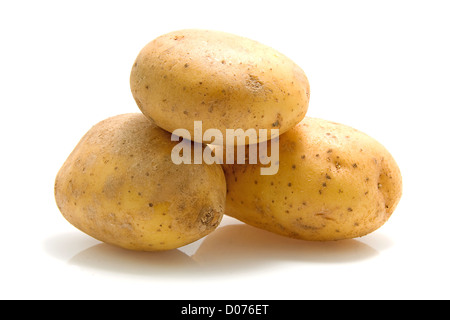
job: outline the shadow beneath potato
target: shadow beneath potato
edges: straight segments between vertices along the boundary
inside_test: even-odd
[[[86,269],[95,269],[108,272],[139,276],[159,276],[180,277],[196,275],[200,277],[211,275],[262,270],[276,266],[284,267],[288,262],[300,266],[306,264],[330,264],[354,262],[365,260],[378,255],[378,250],[382,250],[392,244],[389,239],[385,239],[380,235],[371,238],[369,243],[375,243],[376,249],[362,241],[353,239],[327,242],[314,242],[292,239],[274,234],[242,223],[230,224],[225,224],[206,237],[189,245],[173,250],[157,252],[138,252],[124,249],[100,242],[86,235],[76,232],[57,235],[47,239],[44,244],[46,251],[54,257],[67,262],[68,264]]]
[[[245,224],[234,224],[221,227],[207,237],[206,237],[192,257],[201,267],[217,271],[227,271],[246,268],[250,269],[261,268],[287,262],[292,262],[297,264],[310,263],[342,263],[353,262],[371,258],[379,254],[379,252],[367,244],[354,239],[324,242],[315,242],[292,239],[261,230]]]
[[[152,275],[159,276],[165,274],[172,276],[183,271],[182,275],[188,270],[195,270],[196,263],[185,253],[177,249],[158,252],[144,252],[127,250],[101,242],[83,234],[77,233],[70,233],[54,236],[47,239],[44,243],[44,247],[48,253],[54,257],[64,261],[73,266],[77,266],[86,269],[96,269],[108,272],[140,276]]]
[[[68,261],[69,264],[84,267],[92,268],[117,273],[125,273],[129,275],[144,276],[153,275],[157,276],[166,275],[174,276],[178,274],[183,276],[188,270],[195,271],[196,263],[186,254],[177,249],[157,252],[141,252],[128,250],[102,243],[87,249],[76,255]]]

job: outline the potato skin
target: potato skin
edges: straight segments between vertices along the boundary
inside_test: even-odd
[[[223,166],[227,182],[227,195],[226,214],[256,227],[289,237],[307,240],[336,240],[363,236],[375,230],[384,224],[392,214],[400,199],[402,192],[402,180],[400,171],[393,157],[380,143],[367,135],[351,127],[324,120],[307,117],[294,128],[280,136],[279,145],[279,170],[277,174],[269,176],[260,175],[260,164],[250,165],[227,164]]]
[[[101,241],[128,249],[147,251],[166,250],[176,248],[197,240],[213,231],[221,221],[224,211],[226,191],[225,179],[220,165],[189,165],[185,164],[175,165],[171,159],[171,151],[176,142],[170,141],[170,134],[159,128],[142,114],[135,113],[115,116],[102,121],[94,126],[86,133],[58,172],[55,182],[55,197],[58,207],[65,218],[78,229]]]
[[[138,55],[132,68],[130,78],[130,87],[136,103],[144,114],[155,121],[158,126],[170,132],[180,128],[189,130],[194,141],[202,142],[194,138],[194,120],[202,120],[203,133],[210,128],[219,129],[225,138],[225,129],[279,129],[280,134],[295,126],[306,114],[309,102],[310,88],[308,80],[303,70],[291,60],[284,55],[271,48],[253,40],[223,32],[207,30],[188,29],[173,32],[160,36],[146,45]],[[262,136],[260,140],[265,140],[267,136]]]

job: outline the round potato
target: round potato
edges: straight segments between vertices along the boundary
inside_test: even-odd
[[[253,226],[293,238],[309,240],[334,240],[358,237],[368,234],[383,225],[392,214],[400,199],[402,191],[402,180],[398,166],[388,151],[379,143],[367,135],[348,126],[324,120],[306,117],[302,122],[279,137],[279,171],[273,175],[260,175],[261,164],[229,164],[223,165],[227,182],[227,214]]]
[[[221,145],[226,136],[226,129],[256,130],[256,139],[265,140],[275,135],[269,129],[278,129],[280,134],[295,126],[306,114],[309,102],[310,88],[308,80],[303,70],[286,56],[271,48],[253,40],[227,33],[215,31],[194,29],[176,31],[161,36],[148,43],[139,53],[131,70],[130,83],[132,93],[136,102],[143,114],[154,120],[157,125],[170,132],[179,129],[186,129],[190,132],[192,141],[201,142],[202,135],[196,135],[194,131],[194,121],[202,121],[202,134],[209,129],[219,129],[224,139],[216,137],[215,143]],[[237,134],[238,143],[245,144],[250,141],[239,142],[242,135]],[[266,129],[267,133],[259,132],[259,129]]]
[[[224,212],[226,192],[225,179],[220,165],[200,165],[174,164],[171,159],[171,152],[176,143],[172,141],[169,133],[159,128],[142,114],[138,113],[115,116],[100,122],[87,132],[70,155],[58,173],[55,182],[55,194],[56,202],[63,216],[78,229],[101,241],[128,249],[148,251],[165,250],[176,248],[202,238],[214,230],[220,222]]]

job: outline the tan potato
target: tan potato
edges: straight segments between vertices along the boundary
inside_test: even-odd
[[[202,121],[202,133],[211,128],[220,130],[225,139],[227,129],[255,129],[259,139],[263,140],[271,136],[271,132],[259,136],[259,129],[278,129],[280,134],[293,127],[304,118],[308,108],[310,89],[308,80],[302,69],[286,56],[267,46],[246,38],[222,32],[205,30],[180,30],[163,35],[148,43],[138,55],[131,72],[130,81],[131,91],[138,106],[145,115],[154,120],[157,125],[170,132],[180,128],[189,130],[192,141],[203,142],[194,135],[194,120]],[[222,144],[219,136],[216,142]]]
[[[274,175],[260,175],[260,164],[250,165],[229,164],[223,165],[227,182],[227,205],[226,214],[254,226],[289,237],[308,240],[336,240],[363,236],[375,230],[385,223],[392,214],[400,199],[402,191],[402,181],[399,169],[393,158],[382,145],[367,135],[350,127],[325,120],[306,117],[302,122],[279,137],[279,171]]]
[[[87,132],[70,155],[58,173],[55,182],[55,196],[58,207],[65,218],[78,229],[101,241],[128,249],[149,251],[173,249],[202,238],[214,230],[220,222],[224,211],[226,191],[225,179],[220,165],[189,165],[185,164],[175,165],[171,159],[171,152],[176,143],[171,141],[170,134],[159,128],[144,116],[136,113],[116,116],[100,122]]]

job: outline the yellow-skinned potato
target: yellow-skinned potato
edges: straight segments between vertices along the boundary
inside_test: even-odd
[[[260,175],[260,164],[229,164],[223,165],[227,183],[227,214],[249,224],[275,233],[294,238],[309,240],[334,240],[358,237],[368,234],[383,225],[392,214],[400,199],[402,191],[402,181],[399,169],[395,161],[388,151],[378,142],[367,135],[348,126],[324,120],[306,117],[302,122],[279,137],[279,171],[274,175]]]
[[[146,45],[138,55],[132,68],[130,79],[131,90],[135,100],[144,115],[154,120],[157,125],[170,132],[180,128],[189,130],[193,141],[202,142],[194,137],[194,121],[202,120],[202,134],[209,128],[219,129],[225,138],[227,129],[279,129],[280,134],[295,126],[306,114],[309,102],[310,89],[308,80],[302,69],[286,56],[271,48],[256,41],[239,36],[219,31],[189,29],[172,32],[158,37]],[[270,131],[266,136],[257,137],[263,140],[270,136]],[[217,144],[223,143],[218,139]]]
[[[178,142],[172,142],[169,133],[159,128],[141,113],[114,116],[95,125],[86,133],[58,172],[55,183],[55,196],[58,207],[65,218],[76,227],[91,236],[101,241],[128,249],[147,251],[166,250],[179,247],[199,239],[213,231],[221,221],[224,211],[226,191],[225,179],[220,165],[174,164],[171,159],[171,150]]]

